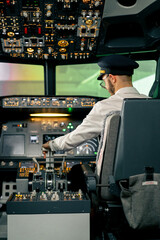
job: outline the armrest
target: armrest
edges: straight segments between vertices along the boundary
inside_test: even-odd
[[[85,164],[83,164],[82,166],[81,164],[82,174],[83,174],[86,186],[88,192],[95,192],[96,190],[96,175],[92,170],[89,165]]]

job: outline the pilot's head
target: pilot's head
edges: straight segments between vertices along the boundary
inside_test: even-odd
[[[100,74],[97,79],[99,80],[103,80],[105,82],[101,82],[103,83],[101,86],[107,89],[110,93],[112,95],[121,88],[125,87],[129,87],[132,86],[132,76],[134,72],[134,68],[135,69],[139,67],[139,64],[133,60],[128,57],[120,55],[109,55],[111,56],[101,57],[103,58],[99,59],[98,64],[100,67]]]

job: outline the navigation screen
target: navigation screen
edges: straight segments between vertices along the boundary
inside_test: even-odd
[[[17,135],[7,134],[9,135],[5,135],[3,136],[3,140],[2,155],[5,156],[13,156],[24,155],[24,139],[25,139],[24,135]]]

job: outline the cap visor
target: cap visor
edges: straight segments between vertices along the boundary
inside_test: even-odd
[[[98,80],[102,80],[102,76],[105,74],[100,74],[97,79]]]

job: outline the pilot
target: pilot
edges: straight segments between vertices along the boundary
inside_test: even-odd
[[[81,124],[73,131],[63,136],[57,138],[46,143],[42,145],[43,152],[44,152],[50,149],[53,153],[59,150],[63,150],[65,151],[70,150],[81,144],[87,140],[94,138],[100,135],[103,128],[103,124],[105,117],[109,112],[116,111],[120,111],[122,106],[123,98],[146,98],[147,96],[141,94],[133,87],[132,82],[132,77],[134,70],[139,67],[138,63],[127,57],[122,55],[112,55],[101,58],[98,62],[100,69],[100,74],[97,79],[101,81],[100,85],[104,88],[108,90],[111,95],[108,99],[105,99],[96,103],[90,112],[85,118]]]

